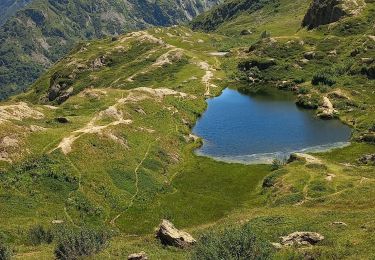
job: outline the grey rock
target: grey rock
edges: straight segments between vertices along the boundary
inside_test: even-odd
[[[314,245],[323,240],[324,240],[324,236],[318,233],[314,232],[295,232],[283,237],[279,237],[281,238],[281,243],[279,243],[283,246],[307,245]]]
[[[190,247],[196,243],[196,241],[189,233],[182,231],[178,230],[170,221],[163,219],[156,233],[156,237],[160,240],[162,244],[181,248],[186,248]]]
[[[142,251],[142,252],[132,254],[128,256],[128,260],[148,260],[148,257],[146,253]]]

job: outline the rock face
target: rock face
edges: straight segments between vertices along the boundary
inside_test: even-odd
[[[164,245],[168,245],[177,247],[182,248],[187,248],[195,244],[197,242],[196,241],[191,235],[186,232],[178,230],[170,221],[166,220],[162,220],[162,222],[159,227],[157,231],[156,236]]]
[[[135,253],[128,256],[128,260],[148,260],[148,257],[146,253],[142,251],[143,252],[137,253]]]
[[[351,16],[356,15],[361,12],[365,4],[363,0],[313,0],[302,22],[302,26],[311,29],[315,28],[321,25],[329,24],[337,21],[346,16]]]
[[[318,233],[314,232],[295,232],[283,237],[280,237],[281,241],[280,245],[283,246],[289,246],[308,245],[314,245],[323,240],[324,240],[324,236]]]

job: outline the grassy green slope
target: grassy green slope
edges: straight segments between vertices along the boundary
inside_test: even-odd
[[[154,259],[187,259],[190,252],[161,247],[153,236],[153,230],[161,218],[168,218],[197,237],[208,229],[220,229],[228,225],[250,222],[257,233],[272,242],[277,242],[280,236],[296,231],[317,231],[327,238],[315,247],[283,249],[275,254],[276,259],[299,259],[303,257],[365,259],[374,257],[370,235],[373,229],[374,166],[361,164],[356,160],[363,155],[375,152],[374,145],[360,141],[363,136],[373,136],[374,109],[373,82],[363,71],[362,58],[373,56],[372,23],[374,6],[370,2],[360,16],[347,18],[336,24],[309,31],[300,28],[300,23],[309,2],[282,0],[276,12],[274,3],[258,11],[239,15],[220,25],[214,34],[194,32],[186,28],[158,28],[142,32],[82,44],[39,79],[28,93],[14,98],[0,107],[0,111],[20,110],[14,104],[21,101],[28,102],[31,112],[21,120],[14,117],[3,122],[0,136],[18,140],[17,145],[7,146],[0,156],[14,163],[1,162],[2,239],[15,246],[17,258],[26,259],[51,258],[54,245],[31,246],[27,238],[28,228],[38,223],[51,228],[53,220],[61,220],[70,225],[105,226],[118,232],[107,249],[96,258],[123,258],[131,253],[144,250]],[[316,162],[295,161],[271,173],[270,166],[262,165],[249,166],[217,162],[193,155],[192,150],[200,144],[189,136],[191,127],[205,108],[205,97],[217,95],[229,82],[234,85],[241,81],[245,92],[261,86],[247,84],[248,71],[238,71],[238,63],[262,59],[276,59],[276,66],[257,72],[256,76],[266,84],[277,86],[283,81],[293,83],[291,90],[303,95],[313,94],[319,98],[328,95],[339,112],[340,119],[353,126],[354,133],[352,146],[326,153],[315,154]],[[322,85],[316,86],[311,83],[314,74],[323,68],[342,67],[348,60],[352,62],[348,69],[337,69],[331,76],[335,78],[333,86]],[[64,86],[60,95],[71,89],[70,98],[61,104],[48,98],[51,88],[57,84]],[[305,64],[299,64],[306,51],[316,51],[316,57]],[[214,57],[209,52],[228,49],[232,53],[227,57]],[[69,119],[68,125],[56,122],[55,117],[65,117]],[[334,90],[344,93],[346,98],[329,95]],[[357,56],[348,58],[353,50],[361,45]],[[104,63],[93,67],[94,61],[102,57]],[[344,221],[348,226],[331,225],[336,221]],[[249,35],[240,35],[245,28],[254,32]],[[357,31],[347,31],[354,25],[359,27]],[[265,37],[259,37],[263,31],[271,32]],[[327,56],[335,48],[337,55]]]

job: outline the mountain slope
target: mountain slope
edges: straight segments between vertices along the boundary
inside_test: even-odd
[[[174,1],[168,0],[153,2],[145,0],[140,1],[130,0],[126,1],[116,0],[94,1],[57,1],[35,0],[30,4],[11,18],[0,28],[0,99],[23,90],[47,68],[70,50],[79,40],[98,38],[109,35],[117,35],[129,31],[146,28],[152,26],[161,26],[170,25],[186,21],[220,1],[218,0],[201,0],[197,1],[187,0]]]
[[[162,218],[168,218],[179,228],[185,229],[196,238],[210,230],[221,230],[228,226],[249,223],[256,235],[270,242],[278,242],[280,237],[296,231],[313,231],[324,235],[325,240],[313,246],[287,247],[274,252],[274,259],[343,259],[370,259],[375,257],[373,232],[374,228],[375,167],[369,156],[375,153],[375,112],[374,72],[375,60],[374,3],[368,3],[359,15],[344,17],[337,22],[310,30],[300,27],[311,2],[304,0],[281,0],[267,4],[262,8],[241,13],[223,21],[213,33],[204,33],[183,27],[157,28],[81,43],[39,78],[27,92],[0,104],[0,216],[0,241],[13,246],[15,256],[22,259],[51,259],[58,240],[44,241],[35,245],[31,231],[40,226],[55,233],[87,227],[103,228],[114,234],[110,244],[93,258],[100,259],[115,258],[126,259],[129,254],[144,251],[153,259],[190,259],[190,250],[176,250],[162,245],[154,238],[154,229]],[[243,92],[262,91],[264,85],[295,93],[296,103],[315,108],[311,112],[319,115],[327,108],[323,101],[328,99],[338,114],[332,114],[353,128],[351,146],[292,160],[286,164],[277,162],[273,165],[243,165],[218,162],[193,154],[202,142],[190,133],[192,128],[207,106],[205,99],[219,94],[223,88],[230,86]],[[225,55],[215,56],[222,50],[230,51]]]
[[[15,14],[18,10],[25,6],[33,0],[2,0],[0,3],[0,26],[4,24],[8,18]]]

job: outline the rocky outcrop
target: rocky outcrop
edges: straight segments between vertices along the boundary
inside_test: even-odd
[[[280,243],[273,243],[273,245],[277,248],[287,247],[291,246],[312,245],[314,245],[323,240],[324,240],[324,236],[318,233],[314,232],[295,232],[286,236],[280,237],[281,241]]]
[[[363,0],[313,0],[302,22],[302,26],[311,29],[315,28],[321,25],[329,24],[337,21],[346,16],[351,16],[359,14],[362,10],[365,4]]]
[[[331,119],[336,118],[338,113],[337,110],[334,109],[333,105],[329,99],[328,97],[323,97],[323,103],[321,107],[319,108],[317,116],[323,119]]]
[[[159,227],[157,231],[156,236],[162,243],[162,244],[182,248],[187,248],[195,244],[197,242],[196,241],[191,235],[186,232],[178,230],[170,221],[166,220],[162,220],[162,222]]]
[[[362,164],[371,165],[375,165],[375,154],[369,154],[365,155],[358,159],[358,162]]]
[[[128,256],[128,260],[148,260],[148,257],[146,253],[142,251],[143,252],[137,253],[135,253]]]

